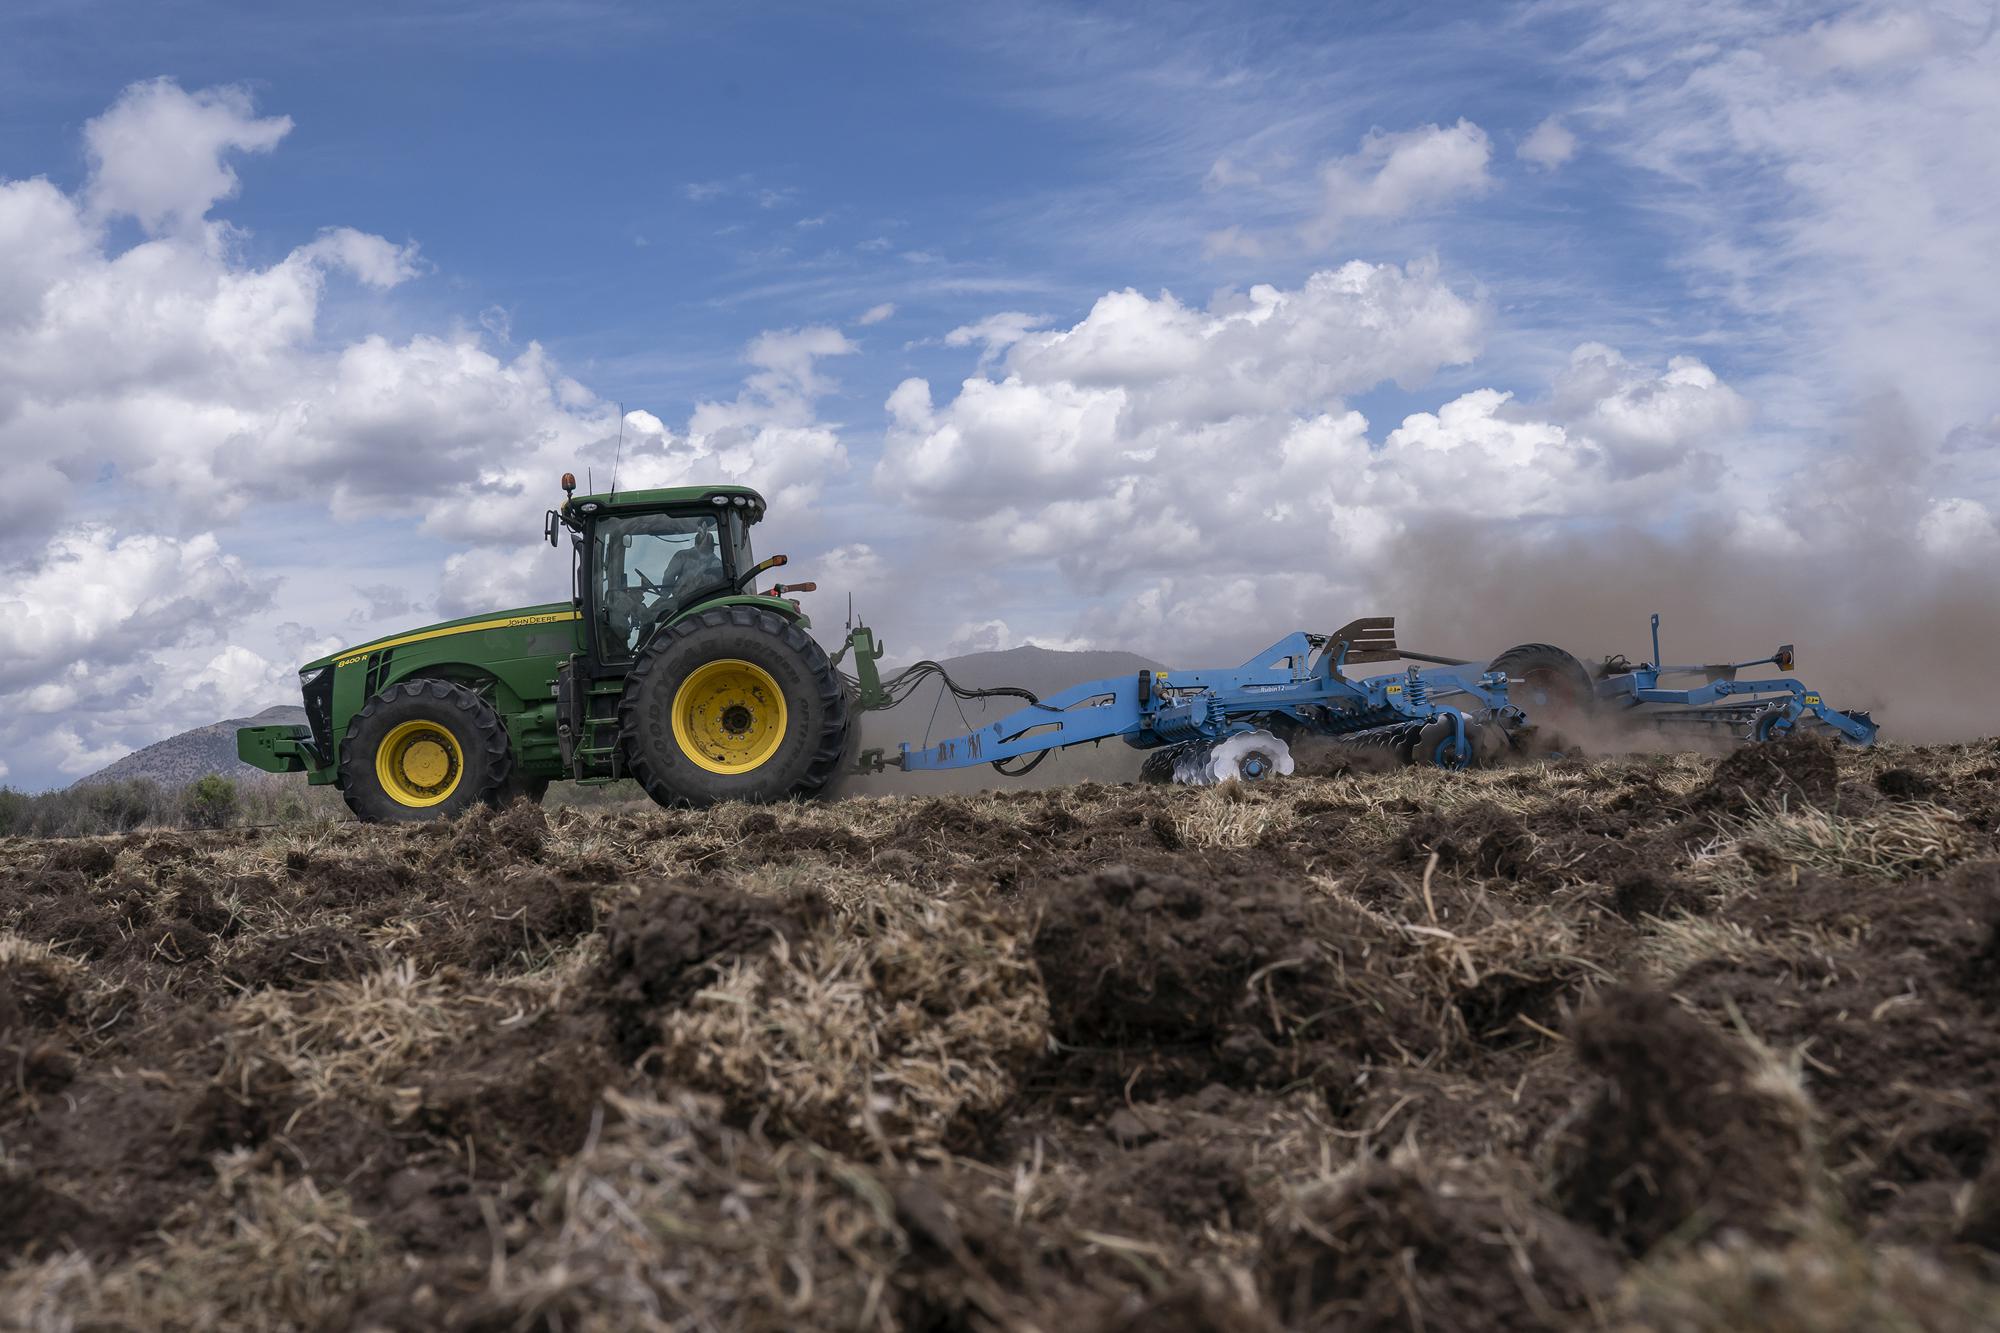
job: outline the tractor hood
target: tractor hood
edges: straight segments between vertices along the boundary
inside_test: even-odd
[[[381,649],[484,630],[571,622],[580,614],[571,602],[563,601],[507,610],[485,612],[389,635],[341,649],[306,664],[300,668],[302,674],[336,664],[346,665]]]

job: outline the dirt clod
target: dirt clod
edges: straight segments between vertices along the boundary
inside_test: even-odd
[[[1661,992],[1618,988],[1576,1017],[1574,1036],[1579,1062],[1604,1080],[1553,1137],[1554,1196],[1562,1212],[1639,1254],[1670,1234],[1733,1229],[1755,1235],[1777,1235],[1808,1203],[1812,1172],[1812,1115],[1803,1095],[1767,1057],[1687,1013]]]
[[[1296,1079],[1335,1062],[1339,1052],[1387,1046],[1397,1030],[1414,1022],[1396,1007],[1395,987],[1370,977],[1371,950],[1385,957],[1395,943],[1362,916],[1287,886],[1243,882],[1206,884],[1187,878],[1116,868],[1049,887],[1038,901],[1039,921],[1033,944],[1058,1040],[1073,1047],[1118,1050],[1150,1046],[1164,1053],[1190,1048],[1207,1052],[1183,1078],[1164,1072],[1164,1085],[1197,1086],[1220,1075],[1225,1082],[1269,1083]]]
[[[1835,743],[1816,736],[1800,736],[1770,743],[1746,745],[1731,752],[1718,762],[1714,773],[1698,799],[1705,805],[1731,807],[1753,804],[1769,806],[1783,802],[1793,805],[1828,806],[1839,791]]]
[[[1901,800],[1928,800],[1938,792],[1938,785],[1934,780],[1915,770],[1904,767],[1893,767],[1882,770],[1875,776],[1874,785],[1882,794]]]
[[[1614,1255],[1597,1239],[1521,1198],[1515,1189],[1471,1171],[1436,1172],[1400,1161],[1359,1166],[1301,1198],[1289,1220],[1267,1238],[1259,1261],[1261,1281],[1272,1309],[1289,1328],[1320,1330],[1415,1328],[1505,1330],[1559,1329],[1610,1292],[1620,1270]]]
[[[380,952],[348,930],[332,926],[317,926],[296,933],[276,935],[255,941],[228,965],[227,974],[241,985],[290,989],[324,979],[357,977],[380,965]]]
[[[621,904],[604,924],[605,956],[599,970],[599,985],[612,1018],[614,1042],[622,1057],[630,1060],[657,1041],[657,1012],[690,997],[713,973],[713,966],[723,960],[768,948],[777,939],[795,945],[814,924],[826,918],[826,903],[815,894],[787,901],[679,884],[655,884],[641,889],[636,897]]]

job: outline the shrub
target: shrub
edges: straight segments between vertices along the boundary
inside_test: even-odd
[[[149,779],[130,779],[91,784],[76,790],[88,815],[80,819],[74,809],[66,812],[76,826],[59,831],[81,835],[103,832],[126,832],[158,818],[163,805],[161,788]]]
[[[186,824],[195,829],[216,829],[228,826],[237,817],[238,795],[235,783],[225,776],[210,774],[199,779],[184,790],[182,808]]]
[[[0,787],[0,837],[29,831],[34,803],[28,795],[8,787]]]

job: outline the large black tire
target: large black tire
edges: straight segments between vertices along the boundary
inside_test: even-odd
[[[1525,683],[1510,690],[1509,701],[1527,713],[1531,722],[1555,720],[1547,714],[1568,715],[1572,721],[1593,713],[1597,702],[1591,678],[1583,664],[1571,654],[1553,645],[1534,643],[1515,646],[1502,653],[1487,666],[1488,671],[1504,671],[1511,680],[1518,679]]]
[[[619,711],[621,743],[628,771],[657,803],[673,806],[705,806],[730,799],[765,803],[818,795],[839,772],[853,722],[844,684],[818,643],[795,622],[758,607],[737,605],[701,611],[657,633],[628,676]]]
[[[512,777],[513,759],[507,730],[492,706],[473,689],[441,680],[413,679],[390,685],[356,712],[342,744],[339,781],[345,801],[358,819],[367,822],[415,822],[454,817],[478,803],[495,804]],[[426,782],[437,771],[437,781]]]

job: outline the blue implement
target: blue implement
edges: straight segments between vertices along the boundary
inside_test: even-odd
[[[953,769],[1000,762],[1115,737],[1141,750],[1173,745],[1213,745],[1250,732],[1308,732],[1349,739],[1380,733],[1411,734],[1432,728],[1422,761],[1459,768],[1471,763],[1480,727],[1518,728],[1523,718],[1507,704],[1505,675],[1462,665],[1411,667],[1400,673],[1353,680],[1341,670],[1354,640],[1294,632],[1237,667],[1137,673],[1074,685],[969,733],[916,749],[904,743],[894,762],[907,771]],[[1262,763],[1252,752],[1249,762],[1254,771]]]
[[[1767,657],[1739,663],[1660,665],[1659,614],[1651,616],[1653,661],[1632,666],[1613,658],[1595,684],[1597,698],[1654,725],[1728,728],[1744,740],[1763,742],[1780,739],[1805,727],[1824,729],[1851,745],[1868,746],[1876,739],[1880,729],[1868,712],[1838,710],[1827,705],[1822,694],[1790,676],[1740,680],[1738,672],[1767,664],[1789,673],[1793,665],[1793,645],[1784,645]],[[1700,684],[1676,689],[1663,686],[1662,677],[1703,676]]]
[[[960,698],[1011,696],[1028,702],[995,722],[927,746],[901,745],[893,758],[873,749],[860,755],[861,769],[948,770],[987,764],[1009,775],[1023,773],[1052,751],[1115,738],[1150,753],[1142,775],[1192,783],[1258,778],[1292,771],[1289,741],[1308,734],[1383,753],[1396,761],[1453,769],[1493,763],[1514,752],[1561,753],[1568,744],[1558,738],[1586,712],[1594,721],[1724,729],[1745,741],[1763,742],[1818,728],[1860,747],[1873,743],[1879,729],[1867,713],[1834,709],[1792,675],[1746,680],[1738,673],[1768,663],[1790,673],[1792,646],[1751,662],[1667,667],[1608,657],[1594,672],[1551,645],[1524,645],[1493,659],[1490,666],[1399,649],[1390,617],[1358,619],[1330,635],[1293,632],[1237,667],[1144,672],[1083,682],[1041,699],[1019,688],[966,689],[934,662],[921,662],[884,684],[871,670],[881,651],[866,627],[851,627],[849,640],[863,675],[854,684],[862,707],[893,707],[932,674]],[[1357,678],[1345,673],[1350,664],[1413,662],[1400,672]],[[1663,677],[1701,676],[1699,684],[1669,688]],[[1658,615],[1653,616],[1654,662],[1658,662]]]

